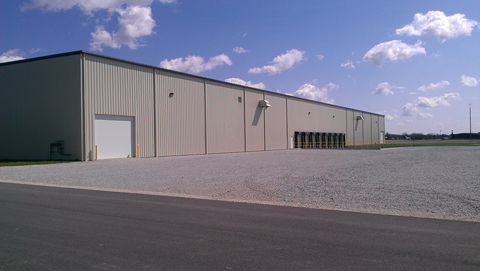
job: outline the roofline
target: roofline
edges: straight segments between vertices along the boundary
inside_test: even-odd
[[[0,62],[0,66],[4,66],[18,64],[23,63],[36,61],[41,60],[68,56],[75,55],[83,53],[83,51],[79,50],[80,51],[75,51],[63,53],[56,54],[38,57],[25,59],[18,60],[1,63]]]
[[[117,58],[98,54],[80,50],[74,51],[63,53],[32,58],[0,63],[0,67],[5,66],[36,61],[55,58],[81,54],[86,55],[86,54],[118,61],[130,64],[133,64],[154,69],[173,73],[181,75],[185,75],[199,79],[207,80],[239,87],[242,87],[254,90],[262,91],[276,95],[283,96],[287,99],[291,99],[291,98],[310,102],[343,109],[348,109],[361,112],[385,117],[385,115],[380,114],[337,105],[322,102],[294,96],[284,94],[263,89],[260,89],[242,85],[230,83],[225,81],[204,77],[187,73],[171,70],[149,65]]]

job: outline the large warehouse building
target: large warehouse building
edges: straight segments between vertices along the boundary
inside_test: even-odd
[[[91,160],[122,157],[148,157],[275,150],[294,148],[340,148],[345,146],[383,143],[385,127],[384,116],[238,85],[112,58],[81,51],[67,53],[0,64],[0,159],[38,159]]]

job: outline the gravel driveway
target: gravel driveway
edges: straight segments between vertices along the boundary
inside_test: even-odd
[[[480,147],[413,147],[378,150],[290,150],[155,158],[135,159],[117,159],[59,164],[0,168],[0,180],[8,181],[131,192],[137,192],[235,201],[258,202],[271,204],[401,215],[450,219],[480,222]]]

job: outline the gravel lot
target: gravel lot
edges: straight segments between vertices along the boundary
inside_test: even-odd
[[[375,150],[293,150],[188,156],[136,159],[116,159],[85,162],[0,168],[0,180],[18,182],[119,191],[204,198],[222,200],[257,202],[271,204],[413,216],[451,219],[480,222],[480,147],[416,147]]]

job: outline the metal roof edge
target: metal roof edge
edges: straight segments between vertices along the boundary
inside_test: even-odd
[[[80,54],[84,52],[85,51],[77,50],[79,51],[74,51],[63,53],[56,54],[43,56],[32,58],[23,59],[19,60],[11,61],[0,63],[0,66],[4,66],[17,64],[29,62],[37,61],[41,60],[54,58],[68,56]]]
[[[157,70],[165,71],[177,74],[184,75],[200,79],[209,80],[214,82],[223,83],[228,85],[239,86],[255,90],[262,91],[269,93],[278,95],[283,96],[287,99],[292,98],[319,104],[337,108],[348,109],[361,112],[385,117],[385,115],[380,114],[337,105],[322,102],[299,97],[276,92],[271,91],[263,89],[259,89],[247,86],[236,84],[231,83],[224,81],[191,74],[172,70],[162,68],[154,66],[131,61],[108,56],[103,55],[81,50],[69,52],[26,59],[8,62],[0,63],[0,67],[10,65],[23,63],[41,60],[47,59],[67,56],[79,54],[86,54],[109,59],[131,64],[137,65],[150,68]]]

